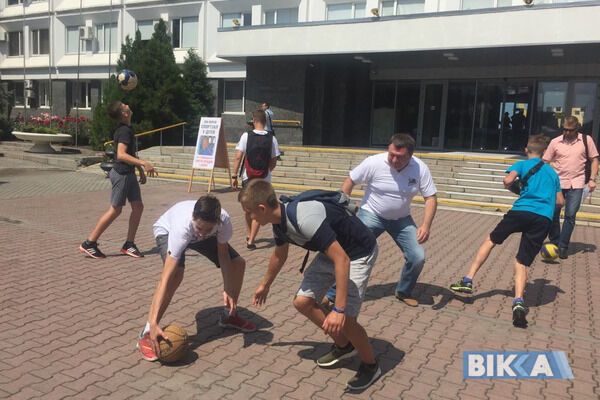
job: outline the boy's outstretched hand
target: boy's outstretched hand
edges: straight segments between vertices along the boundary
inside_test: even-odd
[[[259,306],[265,303],[268,295],[269,289],[269,287],[263,284],[261,284],[256,290],[254,295],[253,298],[253,305],[258,306]]]

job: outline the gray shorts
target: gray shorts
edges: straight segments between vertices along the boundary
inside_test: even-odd
[[[205,240],[196,242],[190,243],[187,248],[192,249],[209,259],[215,266],[220,267],[218,259],[217,240],[215,236],[213,236]],[[168,235],[160,235],[155,238],[161,257],[164,262],[168,253]],[[230,258],[233,260],[238,257],[240,257],[238,253],[228,244]],[[185,267],[185,251],[180,257],[176,266],[183,268]]]
[[[111,169],[109,176],[112,184],[111,201],[111,205],[114,207],[120,207],[124,206],[127,200],[131,203],[137,201],[142,201],[140,186],[137,177],[133,172],[126,175],[122,175]]]
[[[351,317],[357,317],[359,313],[372,269],[378,254],[378,246],[376,245],[371,253],[364,257],[351,261],[350,264],[348,292],[345,311],[345,315]],[[321,301],[327,291],[335,282],[335,271],[333,262],[324,254],[319,253],[307,268],[304,273],[304,277],[296,296],[310,297],[317,301]]]

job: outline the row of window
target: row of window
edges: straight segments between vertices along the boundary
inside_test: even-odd
[[[15,106],[20,107],[24,106],[38,108],[49,108],[51,104],[50,80],[34,80],[28,82],[27,88],[24,81],[9,81],[8,85],[8,89],[13,93]],[[97,80],[86,81],[82,80],[77,83],[77,81],[70,81],[68,87],[73,107],[78,107],[82,109],[90,109],[92,105],[91,95],[93,87],[98,89],[98,99],[101,95],[100,90],[101,86],[101,82]],[[245,82],[242,80],[226,80],[224,84],[223,109],[226,112],[244,112],[245,87]]]
[[[23,107],[26,103],[28,107],[43,108],[47,108],[51,107],[51,92],[49,80],[34,80],[29,82],[27,87],[23,81],[9,81],[8,88],[13,94],[14,98],[14,105],[18,107]],[[78,107],[82,109],[90,109],[92,105],[91,98],[91,89],[95,87],[100,91],[100,81],[74,81],[69,83],[70,96],[73,107]]]
[[[85,40],[81,39],[79,26],[66,26],[66,54],[81,52],[120,52],[117,23],[106,23],[93,26],[94,37]],[[190,48],[198,46],[198,22],[196,17],[172,19],[171,24],[171,32],[173,48]],[[35,29],[30,31],[30,55],[49,55],[50,46],[49,29]],[[8,56],[22,56],[24,51],[22,31],[8,32]],[[154,30],[154,26],[158,21],[149,20],[137,22],[137,28],[141,34],[143,40],[150,39]]]

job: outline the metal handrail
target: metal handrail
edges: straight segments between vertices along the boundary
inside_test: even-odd
[[[280,120],[274,119],[276,120],[272,120],[273,125],[277,124],[281,124],[297,126],[300,127],[301,125],[301,121],[295,120]]]
[[[183,122],[175,124],[174,124],[151,130],[142,132],[135,135],[133,135],[137,138],[143,136],[149,135],[160,131],[161,133],[161,148],[162,146],[162,131],[168,129],[174,128],[175,127],[182,126],[187,124],[187,122]],[[114,140],[104,142],[103,146],[105,147],[110,144],[114,143]],[[183,139],[182,141],[182,147],[183,145]]]

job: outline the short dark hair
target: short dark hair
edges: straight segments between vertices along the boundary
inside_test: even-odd
[[[211,195],[204,195],[199,198],[194,206],[193,217],[194,221],[199,219],[209,223],[216,223],[220,222],[221,212],[221,205],[219,200],[215,196]]]
[[[527,149],[532,153],[542,155],[547,148],[550,142],[550,138],[542,134],[537,134],[529,137],[527,145]]]
[[[264,102],[261,104],[267,107],[265,108],[270,108],[270,104],[269,103],[265,101],[266,102]]]
[[[266,116],[265,111],[258,109],[259,110],[255,110],[252,115],[253,121],[255,120],[263,125],[267,124],[266,123]]]
[[[122,102],[118,100],[116,100],[109,104],[107,108],[107,115],[112,119],[116,121],[120,120],[122,113],[121,108]]]
[[[393,135],[390,139],[389,144],[393,144],[397,149],[406,148],[410,154],[414,153],[415,142],[412,136],[406,133],[398,133]]]

